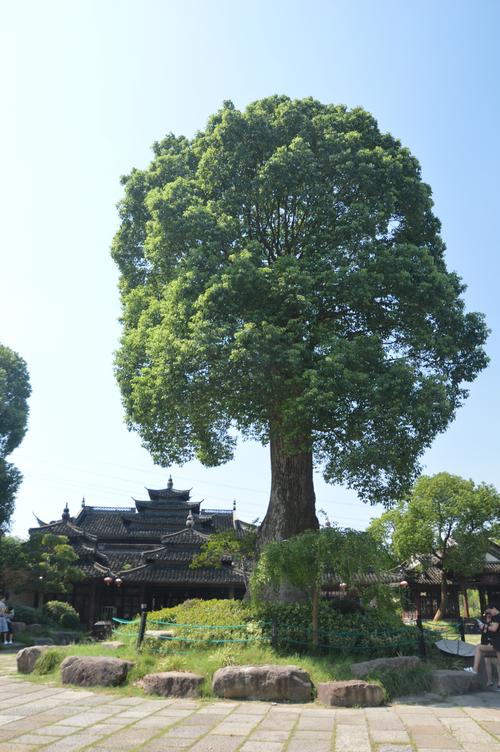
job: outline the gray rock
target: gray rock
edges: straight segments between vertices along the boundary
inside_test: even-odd
[[[38,645],[43,645],[50,646],[54,645],[54,640],[50,637],[43,637],[39,636],[41,637],[37,637],[37,641]]]
[[[36,661],[45,650],[50,646],[42,645],[33,646],[24,648],[19,651],[16,656],[17,666],[17,670],[19,673],[28,674],[33,672]]]
[[[69,656],[61,663],[61,675],[63,684],[74,684],[80,686],[118,686],[124,682],[133,663],[116,658],[109,657],[81,656]]]
[[[355,663],[351,665],[351,673],[357,678],[363,678],[375,671],[392,670],[406,670],[418,667],[421,663],[420,658],[416,656],[401,656],[397,657],[393,657],[381,658],[363,662]]]
[[[478,675],[459,670],[452,670],[440,669],[431,672],[431,691],[443,696],[465,694],[469,692],[484,690],[484,684]]]
[[[35,635],[41,634],[44,630],[44,627],[40,624],[36,623],[32,623],[34,624],[29,625],[28,630],[31,633]]]
[[[382,704],[384,700],[384,693],[382,688],[378,684],[370,683],[360,680],[350,680],[346,681],[334,681],[318,684],[317,690],[318,696],[318,701],[327,706],[351,707],[356,706],[365,707],[378,706]]]
[[[200,694],[200,689],[205,677],[194,673],[172,671],[145,675],[138,683],[144,690],[148,694],[153,694],[174,697],[198,697]]]
[[[27,626],[25,622],[19,621],[13,621],[12,624],[13,632],[16,633],[21,633],[26,631]]]
[[[311,701],[312,685],[310,678],[307,672],[297,666],[264,665],[260,666],[231,666],[218,669],[214,674],[212,687],[215,694],[222,698],[298,702],[302,703]]]
[[[120,648],[125,646],[125,643],[117,640],[113,641],[108,641],[100,642],[99,645],[100,647],[113,650],[116,650]]]

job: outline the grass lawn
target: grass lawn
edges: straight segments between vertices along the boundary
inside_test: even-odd
[[[223,646],[213,650],[192,649],[186,652],[167,652],[151,647],[151,640],[138,652],[135,647],[135,640],[129,638],[124,646],[117,649],[105,649],[101,643],[73,645],[48,649],[38,660],[34,673],[25,677],[36,682],[53,682],[60,685],[60,663],[68,655],[117,657],[134,662],[126,684],[117,688],[102,688],[106,693],[110,691],[128,695],[142,695],[142,690],[134,684],[145,674],[174,670],[191,671],[202,675],[206,678],[202,688],[202,698],[214,698],[211,688],[213,674],[219,668],[230,665],[261,665],[265,664],[296,665],[308,672],[314,685],[324,681],[351,679],[352,675],[350,669],[351,663],[366,659],[362,656],[311,656],[300,654],[281,654],[267,646]],[[383,686],[387,700],[398,696],[426,691],[430,683],[430,670],[444,665],[438,654],[434,660],[425,662],[416,669],[406,671],[396,670],[374,673],[369,678]]]

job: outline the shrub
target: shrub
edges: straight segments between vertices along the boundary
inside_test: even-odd
[[[14,604],[15,616],[15,621],[25,622],[27,625],[34,624],[46,624],[50,622],[49,618],[41,609],[37,609],[21,604]]]
[[[56,649],[48,649],[42,653],[36,661],[33,673],[40,675],[45,675],[50,673],[60,665],[65,656],[63,651]]]
[[[172,649],[182,649],[187,647],[191,649],[206,648],[214,649],[218,646],[226,644],[244,645],[251,641],[259,640],[261,636],[260,630],[251,622],[255,618],[249,607],[241,601],[227,599],[213,600],[191,599],[177,606],[150,613],[148,619],[148,628],[171,630],[174,632],[174,639],[170,641],[166,640],[163,646],[165,650]]]
[[[387,620],[374,610],[343,614],[333,608],[331,602],[321,600],[319,608],[319,649],[322,653],[349,654],[370,657],[401,654],[415,654],[417,647],[417,634],[415,627],[408,627],[395,619]],[[258,613],[263,634],[276,648],[285,653],[298,652],[310,652],[312,648],[312,640],[309,604],[289,603],[262,604]]]
[[[80,621],[78,613],[71,605],[65,602],[55,600],[53,601],[48,601],[44,606],[44,610],[49,617],[57,624],[66,629],[77,629],[80,625]]]

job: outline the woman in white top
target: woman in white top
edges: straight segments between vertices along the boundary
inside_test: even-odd
[[[5,642],[6,640],[6,636],[9,630],[7,620],[5,616],[6,610],[6,606],[4,601],[0,599],[0,632],[2,636],[2,641]]]

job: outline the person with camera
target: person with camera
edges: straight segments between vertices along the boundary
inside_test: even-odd
[[[484,621],[478,621],[480,626],[481,636],[480,644],[476,647],[473,667],[468,667],[463,670],[477,675],[482,658],[496,658],[497,663],[498,685],[497,689],[500,689],[500,610],[497,604],[491,603],[485,608]],[[485,665],[487,680],[487,686],[493,686],[492,673],[492,669],[490,661],[486,660]]]

